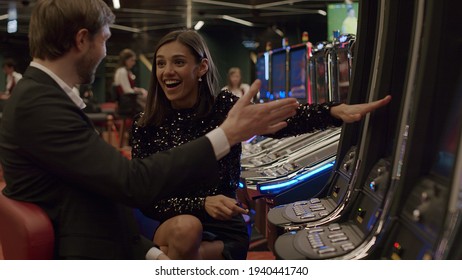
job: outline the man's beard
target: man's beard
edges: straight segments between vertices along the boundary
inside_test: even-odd
[[[96,69],[100,62],[101,61],[96,61],[96,60],[92,55],[90,50],[87,55],[82,57],[83,58],[78,61],[77,60],[76,67],[77,71],[80,81],[81,84],[91,84],[94,82]]]

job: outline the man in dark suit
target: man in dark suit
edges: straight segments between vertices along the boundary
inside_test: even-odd
[[[109,26],[115,19],[109,7],[101,0],[39,0],[35,5],[30,19],[29,40],[32,62],[17,85],[4,111],[0,129],[0,156],[7,185],[3,192],[10,198],[35,203],[42,207],[50,217],[55,230],[55,257],[62,259],[158,259],[161,254],[151,241],[140,237],[130,207],[143,208],[164,197],[200,182],[217,180],[217,160],[228,153],[229,147],[256,134],[273,133],[287,125],[283,121],[294,114],[297,104],[294,98],[266,104],[251,105],[250,100],[258,90],[258,81],[254,84],[248,97],[242,98],[230,112],[227,120],[218,128],[201,138],[169,151],[156,154],[146,159],[129,161],[97,135],[90,121],[82,110],[83,102],[73,88],[77,85],[92,83],[97,66],[106,54],[106,41],[110,36]],[[237,214],[246,212],[237,206],[229,210]]]

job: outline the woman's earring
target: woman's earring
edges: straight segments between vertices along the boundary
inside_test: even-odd
[[[198,79],[199,82],[202,82],[202,78],[200,76]]]

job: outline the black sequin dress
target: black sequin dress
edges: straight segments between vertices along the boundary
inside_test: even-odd
[[[202,221],[204,231],[212,234],[216,238],[224,242],[225,248],[223,254],[225,258],[240,259],[245,259],[248,247],[249,235],[246,225],[240,214],[230,221],[219,221],[212,218],[207,214],[204,208],[205,197],[221,194],[235,198],[240,176],[240,164],[241,144],[231,147],[229,154],[219,161],[219,171],[220,185],[185,186],[184,192],[173,197],[159,201],[149,209],[142,209],[143,213],[151,218],[162,222],[174,216],[182,214],[190,214],[196,216]],[[225,120],[228,113],[238,98],[228,91],[222,91],[216,98],[215,103],[210,114],[204,118],[198,118],[195,113],[195,108],[177,110],[173,110],[161,126],[151,126],[139,127],[136,117],[133,125],[132,148],[132,158],[143,158],[157,152],[169,149],[188,142],[204,135],[217,127]],[[332,104],[324,104],[320,105],[300,105],[296,115],[288,120],[288,126],[277,133],[269,136],[276,138],[297,135],[324,129],[328,127],[341,125],[341,121],[331,118],[329,111]]]

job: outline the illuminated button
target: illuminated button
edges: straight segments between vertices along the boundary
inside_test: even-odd
[[[349,250],[354,249],[354,247],[353,243],[349,242],[351,243],[346,243],[341,245],[341,248],[345,251]]]
[[[308,207],[312,210],[315,211],[325,210],[326,208],[322,205],[315,205]]]
[[[345,236],[345,233],[343,232],[337,232],[339,233],[329,234],[328,237],[329,239],[336,238],[336,237]]]
[[[328,228],[330,231],[334,231],[339,230],[341,229],[340,225],[337,223],[335,223],[330,225],[329,224]]]
[[[335,243],[343,241],[348,240],[348,237],[346,236],[343,236],[339,237],[332,239],[331,240],[332,243]]]
[[[296,206],[300,205],[304,205],[308,204],[308,201],[298,201],[300,202],[296,202],[292,205]]]
[[[419,221],[421,220],[421,213],[419,209],[415,209],[415,211],[414,209],[412,213],[413,219],[413,220],[418,222]]]
[[[309,234],[316,233],[324,232],[324,229],[322,228],[312,228],[314,229],[309,229],[308,232]]]
[[[294,212],[296,216],[299,216],[305,213],[306,212],[304,208],[301,206],[296,206],[294,207],[293,208]]]
[[[311,204],[316,204],[321,202],[322,201],[318,198],[314,198],[310,199],[310,201]]]
[[[313,249],[317,249],[325,246],[325,243],[324,245],[321,241],[320,243],[312,244],[310,242],[310,244]]]
[[[300,219],[314,218],[316,215],[310,212],[308,213],[306,213],[300,216]]]
[[[425,202],[429,200],[429,195],[428,193],[424,191],[424,192],[421,193],[421,202]]]
[[[357,212],[357,216],[362,217],[360,218],[364,218],[365,214],[366,214],[366,210],[361,208],[358,208]]]
[[[263,175],[270,176],[277,176],[277,173],[272,170],[265,170],[263,173]]]
[[[309,241],[310,245],[314,248],[318,248],[324,246],[324,244],[322,240],[315,239],[311,240],[309,238]]]
[[[327,248],[323,248],[318,250],[318,254],[322,255],[323,254],[331,253],[336,251],[336,248],[332,247],[325,247]]]
[[[376,191],[376,190],[378,186],[378,185],[375,180],[374,180],[370,182],[369,187],[372,191]]]
[[[328,215],[330,213],[327,211],[320,211],[318,214],[321,216],[319,217],[324,217]]]
[[[310,234],[308,235],[308,239],[309,241],[318,242],[322,242],[322,240],[319,234],[317,233],[312,233],[314,234]]]
[[[394,242],[393,245],[393,250],[391,258],[395,260],[397,260],[401,259],[401,256],[403,252],[403,249],[400,243],[398,242]]]

